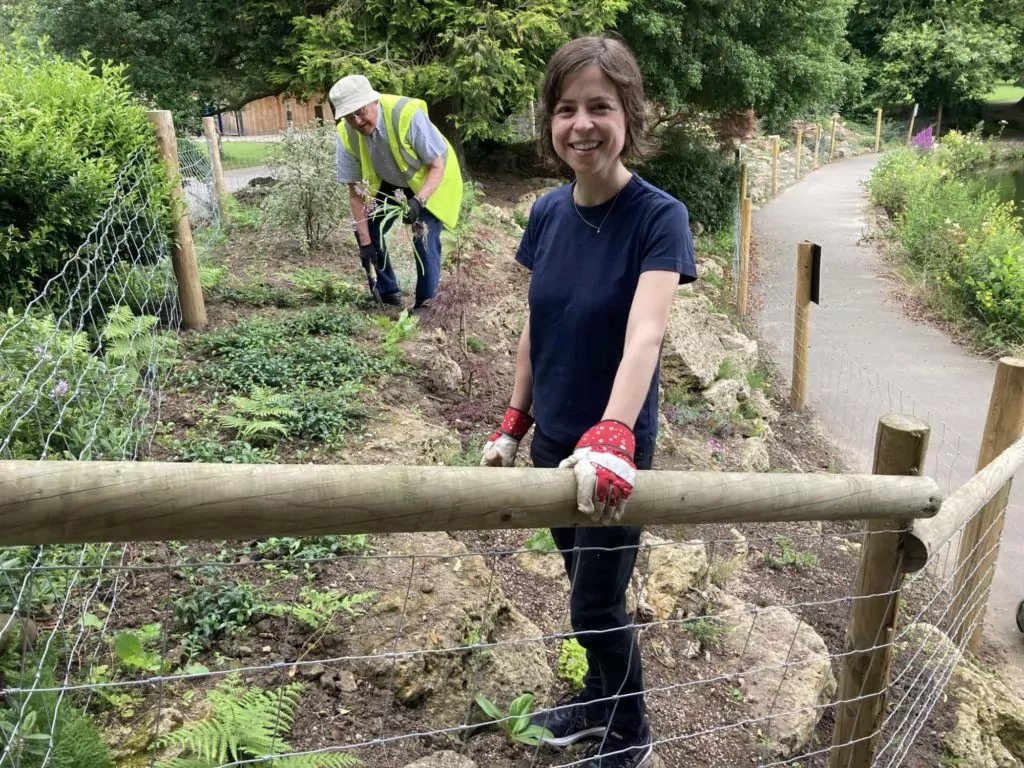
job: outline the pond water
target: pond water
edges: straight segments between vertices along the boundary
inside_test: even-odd
[[[981,174],[978,178],[997,191],[1004,201],[1015,201],[1017,215],[1024,217],[1024,164],[1005,166],[989,170]]]

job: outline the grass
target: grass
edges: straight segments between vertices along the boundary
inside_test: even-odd
[[[987,103],[1015,103],[1024,98],[1024,87],[1019,86],[1009,82],[995,84],[992,91],[983,98]]]
[[[266,165],[270,162],[273,153],[279,145],[276,141],[245,141],[223,140],[221,144],[221,157],[224,170],[230,170],[255,167]],[[205,141],[195,142],[203,155],[208,157],[208,148]]]

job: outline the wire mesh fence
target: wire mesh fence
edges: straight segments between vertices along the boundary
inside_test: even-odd
[[[586,765],[586,749],[555,752],[530,741],[525,715],[568,708],[590,669],[586,651],[621,629],[574,629],[568,607],[578,586],[545,531],[331,536],[8,548],[0,552],[0,767],[140,765],[168,768],[256,765],[299,766],[404,766],[442,751],[485,765]],[[856,584],[859,553],[870,541],[857,524],[821,523],[659,527],[646,532],[636,551],[637,568],[621,607],[638,639],[655,751],[663,765],[858,766],[831,738],[838,709],[875,698],[863,690],[841,697],[837,685],[845,664],[866,652],[891,651],[893,662],[884,717],[869,737],[878,744],[874,765],[903,765],[961,657],[986,595],[969,591],[955,541],[933,555],[927,568],[881,593],[859,594]],[[0,458],[141,459],[150,443],[179,323],[165,222],[151,221],[136,204],[154,191],[131,188],[115,201],[63,274],[19,316],[9,316],[1,338],[0,383],[16,385],[0,404]],[[826,425],[856,450],[858,468],[865,471],[878,416],[892,411],[917,415],[933,425],[933,476],[951,489],[972,474],[958,436],[891,384],[874,377],[831,339],[815,335],[811,399],[839,418]],[[178,148],[189,209],[200,238],[219,234],[209,161],[189,139]],[[881,626],[871,649],[848,648],[845,621],[857,601],[882,599],[899,609],[891,636]],[[607,690],[599,698],[614,709],[625,697]],[[131,327],[103,335],[116,320]],[[793,348],[777,353],[784,369]],[[105,311],[94,300],[109,295]]]

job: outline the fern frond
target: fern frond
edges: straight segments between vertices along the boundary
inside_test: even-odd
[[[239,436],[244,439],[267,435],[273,432],[288,436],[288,429],[283,423],[273,420],[259,420],[253,421],[235,414],[226,414],[218,417],[221,424],[228,428],[236,430]]]
[[[273,764],[277,768],[351,768],[364,765],[362,761],[353,756],[340,753],[320,754],[298,755],[283,757],[276,759]]]

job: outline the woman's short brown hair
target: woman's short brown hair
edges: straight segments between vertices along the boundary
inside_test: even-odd
[[[554,55],[547,66],[542,87],[542,108],[538,127],[541,153],[546,159],[562,164],[553,148],[551,125],[554,111],[561,96],[566,78],[591,65],[596,65],[616,87],[626,120],[625,139],[621,159],[643,159],[650,150],[645,131],[645,100],[642,77],[634,55],[621,40],[610,36],[591,36],[577,38],[562,46]]]

